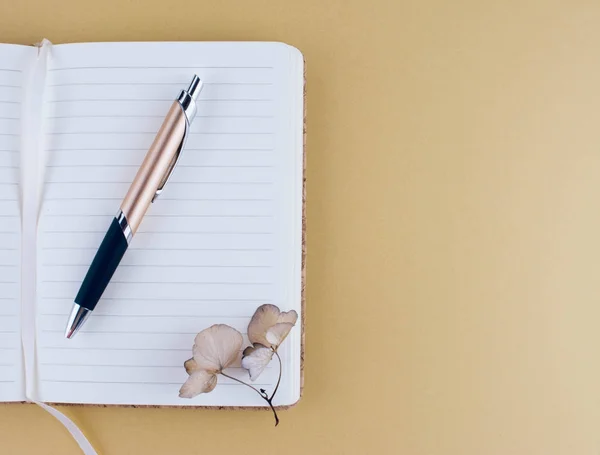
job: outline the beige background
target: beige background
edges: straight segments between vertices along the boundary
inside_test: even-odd
[[[0,42],[31,43],[46,37],[55,42],[141,40],[281,40],[300,48],[306,57],[308,84],[308,253],[306,377],[305,397],[297,407],[282,414],[282,425],[274,430],[270,413],[235,411],[71,408],[66,411],[82,426],[103,454],[243,454],[586,455],[600,455],[600,6],[591,1],[339,1],[203,1],[68,0],[57,6],[41,0],[4,1],[0,7]],[[79,454],[76,445],[56,421],[32,405],[0,405],[0,446],[3,453]]]

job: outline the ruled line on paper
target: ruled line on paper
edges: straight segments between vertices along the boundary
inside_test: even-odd
[[[253,298],[251,299],[242,299],[220,298],[189,298],[173,297],[167,300],[174,303],[183,302],[216,302],[220,303],[231,302],[264,302],[264,299]],[[102,300],[107,301],[165,301],[165,298],[154,298],[152,297],[140,298],[123,297],[102,297]],[[73,296],[67,296],[65,297],[42,297],[42,299],[61,300],[68,300],[72,301]]]
[[[266,102],[273,101],[273,99],[267,98],[257,98],[253,99],[239,98],[226,98],[228,99],[212,98],[210,99],[202,98],[198,102],[220,102],[218,103],[227,102]],[[79,102],[83,102],[87,103],[92,102],[123,102],[123,99],[99,98],[91,98],[87,99],[65,99],[47,100],[46,103],[50,103]],[[142,98],[129,98],[125,101],[129,102],[172,102],[173,98],[158,98],[154,99]],[[3,101],[10,103],[17,103],[19,102],[7,101]]]
[[[91,118],[159,118],[164,119],[164,115],[146,115],[142,114],[138,115],[122,114],[107,114],[103,115],[95,114],[83,114],[81,115],[71,115],[51,116],[45,117],[48,119],[68,119]],[[274,115],[207,115],[197,114],[195,118],[220,118],[274,118]],[[16,118],[8,118],[11,119],[18,119]]]
[[[144,218],[212,218],[272,218],[274,215],[220,215],[216,214],[198,215],[194,214],[190,215],[168,215],[147,214]],[[108,214],[88,214],[84,215],[78,214],[67,215],[63,214],[55,214],[49,213],[44,215],[46,217],[58,217],[62,218],[66,216],[72,216],[77,217],[81,216],[88,217],[100,217],[105,218],[108,216],[115,215],[112,213]],[[14,217],[12,214],[8,216]]]
[[[85,327],[78,332],[84,334],[95,334],[118,335],[186,335],[197,335],[199,331],[159,331],[136,331],[136,330],[118,331],[87,330],[86,330]],[[43,329],[39,330],[43,333],[57,333],[64,334],[66,330],[62,329],[58,330],[54,329]],[[243,336],[248,334],[242,333]]]
[[[195,281],[160,281],[156,280],[150,281],[143,281],[111,280],[111,283],[116,284],[144,285],[151,284],[162,284],[185,285],[216,285],[239,286],[264,286],[274,284],[271,282],[255,282],[251,281],[245,282],[227,282]],[[66,280],[41,280],[40,283],[62,283],[66,284],[73,283],[79,284],[82,280]],[[0,283],[7,283],[16,284],[16,282],[0,282]]]
[[[228,185],[271,185],[275,182],[265,181],[251,181],[247,182],[235,181],[229,181],[225,182],[221,181],[205,181],[201,182],[181,181],[174,181],[169,183],[169,185],[193,185],[197,184]],[[88,184],[91,182],[77,181],[69,181],[67,182],[60,182],[62,185],[67,184]],[[115,184],[131,184],[131,181],[111,181],[106,183]],[[45,180],[44,183],[57,183],[57,182]]]
[[[221,265],[216,264],[204,265],[164,265],[159,263],[151,264],[145,263],[147,264],[120,264],[118,268],[133,268],[137,269],[154,267],[155,268],[204,268],[208,269],[219,268],[251,269],[258,268],[264,269],[275,267],[272,265]],[[79,263],[55,264],[46,264],[42,263],[41,266],[52,267],[88,267],[90,263]]]
[[[182,314],[170,315],[166,316],[162,314],[99,314],[94,311],[94,318],[111,317],[111,318],[118,317],[125,317],[148,318],[182,318],[186,319],[191,318],[205,318],[208,317],[204,315],[200,316],[196,314]],[[253,315],[239,316],[226,316],[218,315],[217,317],[221,319],[250,319]],[[39,313],[40,316],[45,316],[68,317],[70,313],[69,312],[61,313],[43,313]]]
[[[190,81],[183,81],[151,82],[144,81],[124,82],[78,82],[62,83],[48,84],[49,87],[74,86],[150,86],[156,86],[154,85],[163,86],[165,85],[170,86],[186,86]],[[203,82],[203,86],[226,85],[240,85],[263,86],[270,86],[274,84],[271,82],[220,82],[211,81],[207,82]]]
[[[44,379],[43,377],[39,379],[43,382],[56,383],[69,383],[92,384],[117,384],[140,385],[173,385],[182,386],[181,382],[152,381],[99,381],[85,380],[55,379]],[[221,381],[218,386],[228,386],[243,387],[243,385],[235,382],[225,382]],[[253,383],[254,386],[259,386],[263,387],[273,385],[270,383]],[[10,383],[15,381],[6,381]]]
[[[178,168],[203,169],[270,169],[274,167],[273,165],[200,165],[178,164]],[[139,164],[70,164],[66,165],[47,165],[46,168],[83,168],[98,167],[121,168],[140,168]],[[199,199],[202,200],[216,200],[214,199]],[[16,168],[19,166],[11,166]],[[164,198],[160,199],[164,201]]]
[[[123,70],[121,69],[134,70],[167,69],[169,70],[188,69],[243,69],[243,70],[273,69],[273,66],[101,66],[103,67],[95,66],[82,66],[80,67],[64,67],[52,68],[47,71],[52,72],[78,70],[97,70],[114,69]]]
[[[156,135],[156,131],[104,131],[101,130],[97,131],[84,131],[62,132],[44,133],[45,135],[54,136],[83,135],[88,134],[117,135]],[[273,132],[190,132],[187,136],[218,135],[228,136],[231,135],[273,135]],[[0,134],[16,136],[20,134],[4,133],[0,133]]]
[[[181,351],[190,352],[190,348],[138,348],[116,347],[85,347],[73,346],[51,345],[44,346],[39,346],[38,349],[49,350],[81,350],[112,351],[156,351],[161,352],[166,351],[170,352],[175,351],[183,352]],[[16,349],[14,348],[4,348],[7,349]]]
[[[160,251],[272,251],[272,248],[163,248],[159,247],[145,248],[137,248],[133,245],[128,250],[135,250]],[[98,247],[78,247],[62,246],[58,247],[43,247],[42,250],[87,250],[91,250],[96,251]]]
[[[182,366],[179,362],[168,365],[148,365],[144,365],[112,364],[93,364],[71,363],[60,363],[40,362],[40,365],[52,366],[65,367],[78,367],[82,366],[85,367],[112,368],[181,368]],[[228,367],[227,370],[244,371],[248,371],[241,367]],[[272,370],[273,367],[266,366],[265,370]],[[1,366],[14,366],[13,364],[0,365]]]
[[[182,198],[180,199],[161,197],[161,201],[170,201],[181,200],[195,202],[269,202],[271,199],[229,199],[225,198],[221,199],[193,198]],[[80,200],[97,201],[122,201],[123,197],[51,197],[53,198],[47,197],[45,201],[76,201]],[[178,230],[177,233],[193,233],[210,234],[213,232],[205,231],[184,231]],[[228,234],[258,234],[255,232],[221,232]],[[49,232],[73,232],[71,231],[46,231]],[[138,230],[138,233],[149,232],[151,231]],[[0,199],[1,200],[16,200],[14,199]],[[76,231],[79,232],[93,232],[91,231]],[[264,234],[271,232],[262,232]]]
[[[181,234],[191,234],[214,235],[269,235],[274,233],[272,232],[247,232],[239,231],[241,232],[221,231],[202,231],[198,230],[192,231],[166,231],[154,230],[150,231],[146,230],[139,230],[136,234],[174,234],[172,233]],[[106,233],[106,230],[47,230],[46,233],[59,234],[102,234]],[[0,233],[8,233],[12,234],[16,231],[0,231]],[[95,198],[89,198],[93,200]]]
[[[114,151],[118,152],[129,151],[145,152],[148,148],[47,148],[46,152],[66,152],[70,151],[87,152],[93,152]],[[272,152],[275,150],[271,148],[190,148],[186,147],[185,152],[200,151],[212,152],[233,151],[262,152]],[[18,151],[16,150],[0,150],[1,151]]]

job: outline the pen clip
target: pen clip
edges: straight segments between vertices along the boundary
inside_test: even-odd
[[[188,133],[189,125],[186,119],[185,132],[175,154],[168,167],[165,173],[165,175],[162,179],[151,201],[154,202],[161,194],[165,186],[168,182],[179,160],[181,153],[186,141]]]
[[[197,75],[194,75],[192,80],[189,86],[186,90],[182,90],[176,101],[183,113],[185,120],[185,130],[183,136],[176,152],[166,171],[165,175],[161,181],[153,197],[151,202],[153,202],[159,197],[168,181],[179,159],[187,138],[190,126],[196,114],[197,110],[196,101],[203,87],[203,83]]]

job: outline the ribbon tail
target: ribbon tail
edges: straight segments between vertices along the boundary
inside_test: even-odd
[[[83,433],[75,423],[69,418],[58,410],[44,403],[36,401],[32,401],[36,404],[48,412],[53,416],[66,428],[77,443],[85,455],[98,455],[94,448]]]

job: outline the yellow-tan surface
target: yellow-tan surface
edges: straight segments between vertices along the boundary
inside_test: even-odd
[[[0,42],[29,44],[46,37],[54,42],[152,40],[278,40],[299,47],[307,61],[308,136],[307,201],[308,230],[305,396],[296,408],[282,413],[282,424],[274,430],[269,412],[114,408],[63,408],[78,422],[103,455],[144,454],[261,454],[552,455],[599,455],[600,444],[600,4],[592,2],[388,0],[372,1],[158,1],[18,0],[0,4]],[[0,407],[0,451],[4,454],[79,454],[77,446],[56,420],[34,405],[4,405]]]

